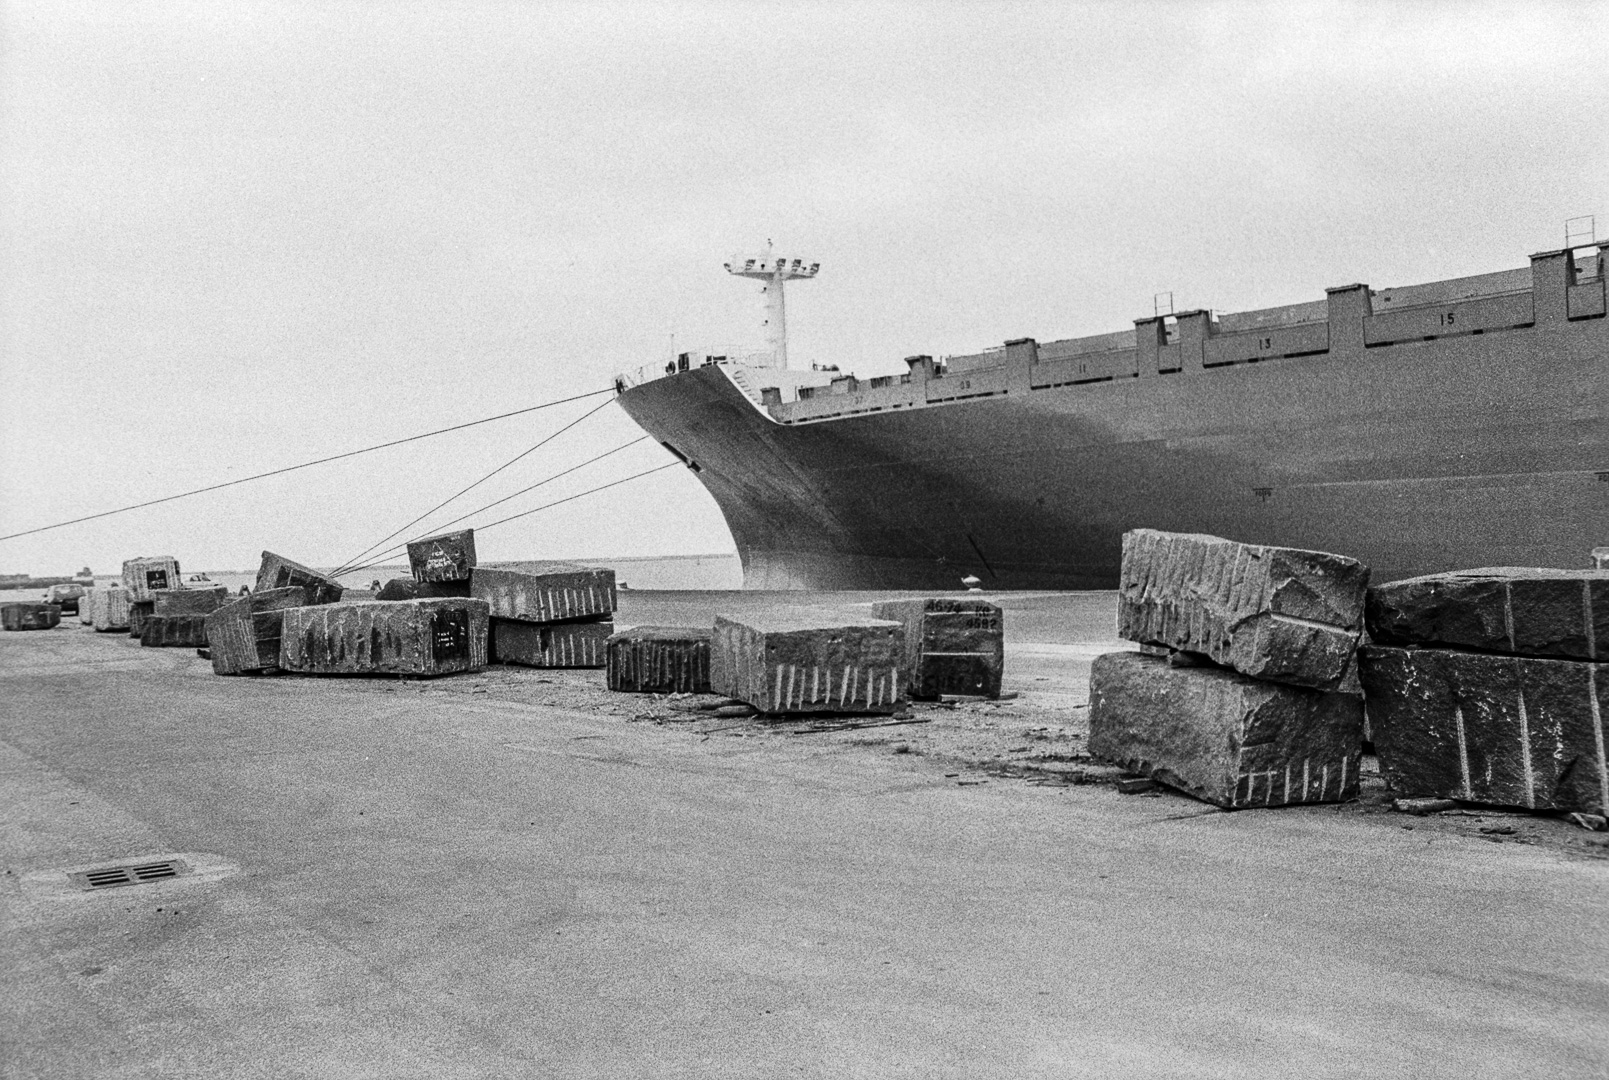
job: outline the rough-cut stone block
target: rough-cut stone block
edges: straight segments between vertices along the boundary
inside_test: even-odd
[[[130,591],[133,600],[142,601],[151,599],[151,593],[156,590],[181,588],[181,579],[178,560],[170,556],[140,557],[125,561],[122,565],[122,579],[124,587]]]
[[[1361,650],[1361,672],[1374,743],[1383,777],[1395,793],[1406,797],[1435,796],[1497,805],[1602,813],[1609,802],[1609,774],[1604,761],[1604,706],[1609,703],[1609,664],[1372,645]]]
[[[1233,809],[1344,801],[1357,795],[1362,719],[1361,701],[1358,697],[1254,680],[1220,667],[1172,667],[1167,661],[1134,653],[1110,653],[1097,658],[1091,667],[1089,752],[1219,806]]]
[[[906,675],[903,625],[852,612],[800,607],[736,616],[717,615],[711,642],[711,689],[747,703],[764,713],[892,713],[904,703]]]
[[[411,572],[416,580],[422,582],[468,581],[476,562],[474,534],[471,529],[421,539],[406,544]]]
[[[481,669],[487,660],[488,615],[485,603],[469,597],[405,601],[341,603],[288,609],[284,612],[279,666],[287,671],[311,674],[338,674],[434,676]]]
[[[710,693],[710,628],[639,626],[613,634],[607,641],[606,681],[609,689],[619,692],[652,693]]]
[[[614,570],[562,564],[545,564],[539,569],[519,569],[475,568],[470,581],[471,595],[487,601],[494,618],[546,623],[583,619],[608,618],[616,608],[616,586]]]
[[[1341,688],[1360,636],[1368,569],[1355,560],[1327,553],[1244,544],[1204,535],[1171,533],[1141,529],[1124,535],[1119,594],[1118,633],[1126,639],[1199,653],[1254,678],[1326,690]]]
[[[606,662],[606,644],[614,629],[612,622],[577,622],[545,625],[493,617],[491,621],[490,657],[493,662],[543,668],[603,668]]]
[[[130,636],[137,638],[141,637],[146,620],[154,615],[154,601],[148,600],[131,600],[129,607],[128,629]]]
[[[220,588],[182,589],[153,590],[149,598],[154,602],[153,614],[159,617],[189,615],[204,616],[215,610],[228,600],[227,590]]]
[[[1365,620],[1371,640],[1378,644],[1448,646],[1508,654],[1588,660],[1609,659],[1609,571],[1498,567],[1456,571],[1408,579],[1369,588]]]
[[[80,623],[86,625],[93,625],[92,596],[97,590],[94,586],[86,590],[85,594],[79,601],[77,616]]]
[[[167,647],[204,648],[208,644],[205,628],[207,615],[197,614],[169,615],[152,614],[144,620],[139,638],[141,645],[147,647]]]
[[[1000,607],[982,600],[944,597],[880,602],[873,605],[873,616],[902,623],[905,634],[905,668],[909,672],[908,691],[913,699],[934,700],[944,694],[999,696],[1003,672],[1003,616]]]
[[[26,602],[10,602],[0,605],[0,628],[9,631],[38,630],[52,629],[59,625],[61,617],[61,610],[59,606],[50,604]]]
[[[266,550],[263,552],[254,590],[261,591],[300,586],[313,586],[316,590],[312,602],[321,605],[340,601],[344,587],[318,571]]]
[[[284,613],[287,609],[313,605],[322,591],[321,586],[295,586],[280,589],[264,590],[236,599],[206,616],[206,636],[215,673],[221,675],[274,671],[278,669]]]
[[[470,596],[470,583],[466,581],[436,582],[421,582],[408,578],[393,578],[386,582],[375,596],[375,600],[388,601],[458,597]]]
[[[91,622],[95,630],[99,632],[128,630],[130,621],[132,593],[121,585],[114,584],[95,588],[90,595]]]

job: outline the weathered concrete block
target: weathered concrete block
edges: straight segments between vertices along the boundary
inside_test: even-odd
[[[491,621],[490,659],[494,662],[544,668],[603,668],[606,663],[606,644],[614,629],[612,622],[577,622],[545,625],[493,617]]]
[[[1378,644],[1451,646],[1498,653],[1588,660],[1609,659],[1609,571],[1497,567],[1456,571],[1413,578],[1369,588],[1365,620],[1371,640]]]
[[[1204,654],[1213,660],[1255,678],[1332,691],[1342,685],[1361,633],[1368,569],[1353,559],[1327,553],[1237,543],[1215,537],[1140,529],[1124,534],[1117,632],[1126,639]]]
[[[313,602],[317,604],[326,604],[340,601],[344,587],[318,571],[264,549],[255,585],[254,592],[299,586],[312,586],[317,589]]]
[[[1003,616],[1000,607],[982,600],[945,597],[878,602],[871,607],[874,617],[902,623],[905,635],[905,668],[909,673],[908,690],[910,698],[932,700],[946,693],[999,697],[1003,672]]]
[[[476,559],[473,530],[469,529],[421,539],[406,544],[412,574],[417,581],[425,582],[465,581],[470,579],[472,570],[476,565]]]
[[[470,579],[471,595],[487,601],[494,618],[550,623],[578,619],[607,618],[615,611],[617,596],[614,570],[565,564],[546,564],[539,569],[519,570],[476,567]]]
[[[132,593],[125,587],[118,584],[96,587],[90,595],[91,623],[96,631],[101,632],[119,630],[128,631],[131,613]]]
[[[710,645],[712,632],[709,628],[649,626],[639,626],[613,634],[607,641],[606,682],[611,690],[619,692],[652,693],[710,693]]]
[[[434,582],[422,582],[407,578],[393,578],[386,582],[375,596],[375,600],[388,601],[458,597],[470,596],[470,583],[466,581]]]
[[[1150,776],[1205,801],[1230,809],[1344,801],[1357,794],[1363,710],[1359,697],[1254,680],[1219,667],[1174,667],[1165,660],[1127,652],[1098,656],[1091,669],[1089,753]]]
[[[1370,645],[1361,650],[1361,672],[1374,743],[1384,778],[1395,793],[1405,796],[1436,796],[1497,805],[1601,813],[1609,802],[1609,771],[1605,765],[1603,706],[1609,699],[1609,664],[1482,654],[1449,650]]]
[[[316,598],[324,591],[321,586],[294,586],[280,589],[263,590],[234,600],[206,616],[206,635],[214,672],[220,675],[278,671],[284,613],[287,609],[314,605]]]
[[[165,615],[153,614],[144,619],[139,639],[143,647],[166,647],[205,648],[208,643],[205,630],[207,616],[201,614]]]
[[[287,671],[311,674],[388,674],[430,676],[481,669],[487,661],[488,617],[486,603],[469,597],[405,601],[341,603],[288,609],[284,612],[279,666]]]
[[[180,588],[182,582],[178,561],[171,556],[141,557],[125,561],[122,565],[122,582],[130,592],[133,600],[142,601],[151,599],[151,593],[156,590]]]
[[[141,638],[146,620],[154,615],[154,601],[148,600],[131,600],[129,606],[128,630],[131,637]]]
[[[766,713],[891,713],[904,703],[906,679],[904,629],[900,623],[837,610],[799,607],[739,616],[717,616],[711,639],[711,686],[713,691],[741,700]]]
[[[56,605],[43,603],[23,602],[9,602],[0,605],[0,629],[8,631],[41,630],[52,629],[59,625],[61,618],[61,609]]]
[[[228,599],[227,590],[220,588],[180,589],[153,590],[148,598],[154,602],[153,614],[159,617],[169,617],[185,615],[195,615],[204,616],[222,606]]]

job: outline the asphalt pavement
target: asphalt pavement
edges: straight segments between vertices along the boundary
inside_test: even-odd
[[[60,631],[0,635],[0,909],[4,918],[0,1069],[9,1077],[1497,1077],[1609,1075],[1609,861],[1372,824],[1322,808],[1222,813],[1192,802],[1003,783],[960,785],[928,759],[805,740],[705,739],[565,706],[431,693],[426,683],[216,677],[188,650],[156,650],[66,624]],[[176,879],[86,892],[67,878],[72,870],[170,858],[194,871]],[[1049,622],[1085,637],[1109,632],[1083,614]],[[651,617],[681,610],[627,597]]]

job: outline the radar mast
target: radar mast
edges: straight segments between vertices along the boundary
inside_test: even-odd
[[[788,370],[784,281],[813,278],[819,270],[819,263],[806,263],[799,258],[789,259],[773,256],[771,243],[768,239],[764,252],[755,256],[736,255],[724,266],[730,274],[763,281],[762,294],[766,303],[766,339],[772,355],[771,368]]]

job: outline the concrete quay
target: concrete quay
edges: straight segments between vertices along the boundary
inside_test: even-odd
[[[504,669],[437,680],[218,677],[192,651],[141,649],[136,640],[68,626],[0,638],[0,1077],[1241,1077],[1599,1077],[1609,1070],[1609,862],[1602,847],[1524,844],[1430,820],[1332,806],[1226,812],[1179,796],[1125,797],[1102,785],[1037,785],[953,763],[917,741],[957,716],[925,706],[932,723],[825,735],[777,734],[758,722],[675,724],[661,702],[603,691],[603,673]],[[1092,657],[1114,649],[1114,593],[990,595],[1006,611],[1006,690],[1019,698],[975,714],[977,729],[1012,751],[1047,732],[1076,746]],[[796,595],[626,592],[618,624],[684,625]],[[176,856],[197,870],[177,879],[91,892],[69,887],[63,871]],[[908,593],[810,597],[857,605]]]

